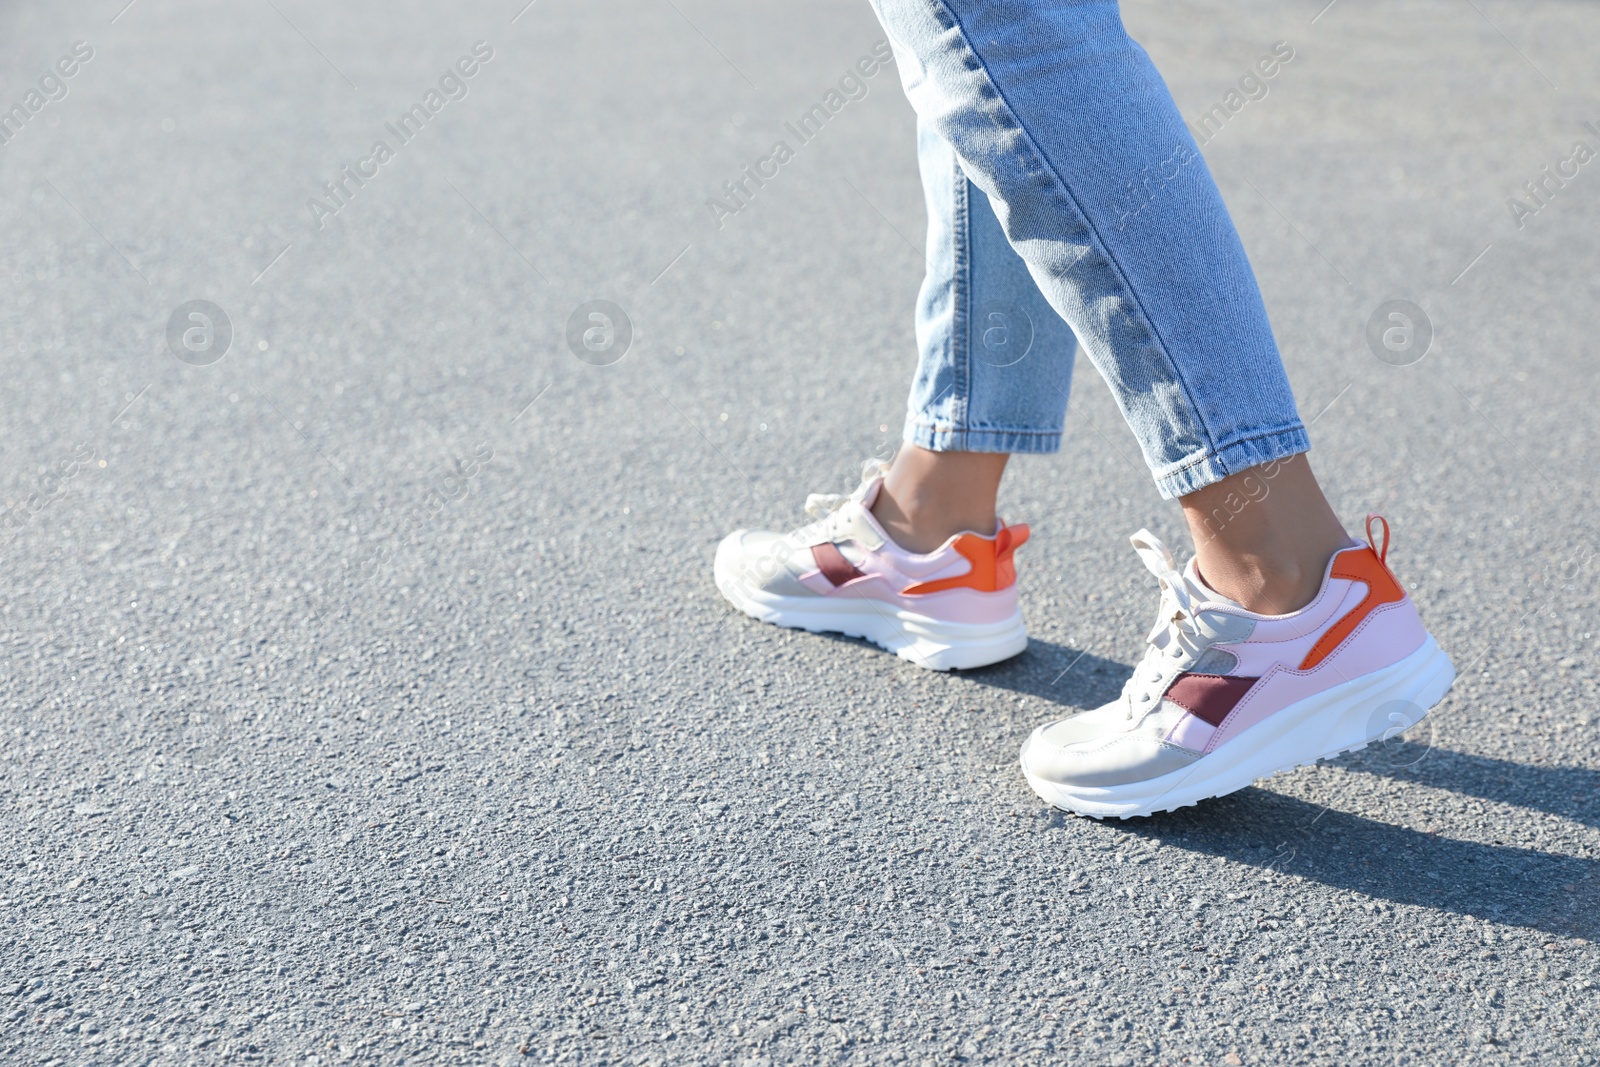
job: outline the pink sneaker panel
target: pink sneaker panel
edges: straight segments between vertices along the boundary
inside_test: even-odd
[[[1186,712],[1165,737],[1165,741],[1199,754],[1204,752],[1218,729],[1191,713]]]
[[[833,593],[836,587],[820,570],[812,570],[799,576],[796,580],[807,589],[821,596],[825,596]]]
[[[1361,603],[1366,594],[1366,584],[1342,579],[1329,579],[1315,600],[1299,612],[1287,617],[1258,617],[1248,640],[1233,644],[1220,643],[1216,646],[1235,654],[1239,660],[1231,673],[1243,676],[1258,677],[1265,675],[1272,666],[1279,663],[1299,665],[1323,634],[1342,617]]]
[[[1017,609],[1016,585],[992,593],[965,588],[960,588],[912,596],[902,596],[880,576],[870,574],[833,591],[832,596],[878,600],[907,611],[944,621],[967,624],[985,624],[1002,622],[1012,617]]]
[[[1304,673],[1279,663],[1270,668],[1218,728],[1205,749],[1208,753],[1290,704],[1393,664],[1420,648],[1428,635],[1409,596],[1402,600],[1383,605],[1368,615],[1334,653]]]
[[[943,549],[933,554],[919,556],[904,552],[887,542],[883,549],[873,552],[856,552],[861,558],[854,564],[863,574],[880,576],[898,590],[914,582],[930,581],[967,574],[971,569],[971,562],[955,551]]]

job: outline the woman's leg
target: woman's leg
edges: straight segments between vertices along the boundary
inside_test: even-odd
[[[953,147],[967,176],[990,197],[1001,227],[1050,303],[1070,325],[1105,378],[1139,442],[1162,496],[1186,495],[1308,450],[1309,442],[1294,403],[1250,266],[1215,185],[1158,72],[1123,28],[1117,6],[1108,0],[873,0],[893,44],[905,92],[922,120]],[[1218,574],[1231,574],[1226,562],[1238,553],[1265,552],[1259,564],[1320,571],[1326,543],[1343,536],[1303,463],[1296,493],[1278,493],[1255,503],[1252,519],[1232,523],[1207,543]],[[1261,540],[1245,536],[1256,521],[1273,529],[1288,518],[1310,535]],[[1307,499],[1318,506],[1295,512],[1288,503]],[[1248,581],[1236,586],[1248,598]]]
[[[909,398],[903,445],[871,510],[886,532],[901,546],[915,552],[931,551],[959,532],[992,533],[996,525],[996,496],[1009,453],[1049,453],[1059,449],[1076,345],[1072,331],[1043,297],[1024,263],[1011,246],[986,196],[967,179],[953,149],[929,124],[919,119],[917,152],[928,212],[927,270],[918,299],[916,321],[919,361]]]

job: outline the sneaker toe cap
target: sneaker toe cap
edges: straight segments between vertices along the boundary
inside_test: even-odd
[[[1147,732],[1109,732],[1104,723],[1097,722],[1094,712],[1038,727],[1024,746],[1021,755],[1022,768],[1030,776],[1061,785],[1092,788],[1117,786],[1156,778],[1187,766],[1199,758],[1199,754],[1174,746]]]
[[[733,581],[748,590],[783,596],[815,596],[797,580],[800,570],[797,565],[810,559],[806,548],[796,548],[788,536],[767,531],[741,529],[728,534],[718,546],[714,568],[718,585]]]

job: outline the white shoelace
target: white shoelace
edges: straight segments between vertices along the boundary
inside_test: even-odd
[[[1196,659],[1209,644],[1201,634],[1195,618],[1195,605],[1207,599],[1206,591],[1182,573],[1172,555],[1162,542],[1147,530],[1142,529],[1130,539],[1141,560],[1158,581],[1161,588],[1161,601],[1157,620],[1147,639],[1148,649],[1122,691],[1126,719],[1147,712],[1161,695],[1162,681],[1170,675],[1169,660]]]
[[[863,461],[861,482],[853,492],[846,494],[809,494],[805,503],[806,513],[819,521],[802,528],[796,534],[809,534],[814,530],[823,535],[832,534],[834,516],[845,504],[853,499],[862,499],[868,486],[889,469],[889,463],[873,457]]]

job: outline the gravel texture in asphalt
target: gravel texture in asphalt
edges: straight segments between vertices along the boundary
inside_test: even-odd
[[[911,115],[892,68],[878,75],[735,214],[707,205],[884,36],[861,0],[493,0],[204,5],[192,0],[0,3],[0,106],[27,109],[0,150],[4,677],[0,718],[0,1059],[17,1063],[341,1062],[1593,1064],[1600,1056],[1600,755],[1595,723],[1597,382],[1592,319],[1600,291],[1600,161],[1532,196],[1523,187],[1600,142],[1599,11],[1580,1],[1129,2],[1124,13],[1190,117],[1210,110],[1281,40],[1295,57],[1203,147],[1257,269],[1331,498],[1352,529],[1373,509],[1394,523],[1393,562],[1461,674],[1452,696],[1405,738],[1167,816],[1102,824],[1045,809],[1020,779],[1015,754],[1034,724],[1111,698],[1140,654],[1156,591],[1125,540],[1140,525],[1180,544],[1178,509],[1160,501],[1105,388],[1081,359],[1064,450],[1013,464],[1003,511],[1034,528],[1018,562],[1032,647],[1012,662],[967,674],[931,675],[866,645],[763,627],[726,607],[709,576],[715,542],[735,525],[798,525],[806,492],[848,490],[860,459],[892,450],[902,418],[924,226]],[[1419,359],[1377,358],[1366,323],[1390,299],[1421,306],[1433,336]],[[621,309],[611,351],[576,359],[568,324],[592,300]],[[441,106],[403,140],[389,129],[433,91]]]

